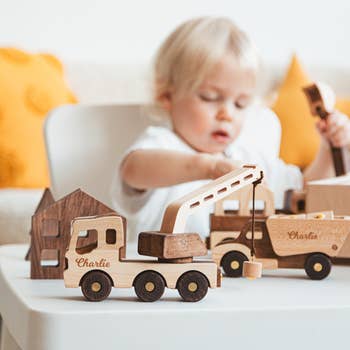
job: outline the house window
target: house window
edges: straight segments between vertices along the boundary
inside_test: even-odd
[[[45,237],[58,237],[59,235],[59,221],[55,219],[44,219],[42,223],[42,236]]]
[[[41,250],[40,263],[42,267],[58,267],[59,265],[59,250],[55,249],[43,249]]]

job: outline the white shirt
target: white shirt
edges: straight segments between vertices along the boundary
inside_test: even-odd
[[[112,198],[114,206],[117,212],[126,217],[128,228],[128,239],[135,239],[139,232],[159,230],[164,212],[168,204],[210,181],[206,180],[190,182],[168,187],[153,189],[142,192],[132,189],[123,182],[118,170],[114,181],[112,191]],[[245,132],[242,129],[241,136],[226,148],[225,154],[233,159],[243,161],[244,163],[257,164],[263,169],[266,182],[270,189],[274,192],[276,207],[282,208],[284,192],[288,189],[302,189],[303,177],[298,167],[286,164],[278,157],[279,145],[276,150],[272,150],[265,146],[269,144],[273,144],[272,140],[274,136],[264,135],[261,142],[257,142],[260,134],[251,132],[252,128],[257,124],[256,119],[247,117],[245,125],[250,131]],[[132,151],[140,149],[154,149],[173,150],[190,154],[197,153],[170,129],[163,127],[148,127],[128,150],[124,154],[123,159]],[[209,234],[209,215],[213,207],[203,207],[187,219],[186,232],[192,232],[199,233],[203,238]],[[259,120],[264,124],[272,125],[271,118],[276,118],[272,111],[266,108],[250,109],[250,115],[259,113]],[[256,130],[260,133],[264,130]],[[277,140],[279,144],[279,133]]]

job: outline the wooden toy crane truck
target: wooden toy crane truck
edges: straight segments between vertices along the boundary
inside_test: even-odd
[[[126,245],[121,216],[112,215],[110,216],[102,216],[77,218],[72,221],[71,240],[66,255],[66,268],[64,272],[65,287],[75,288],[80,286],[83,294],[88,301],[98,301],[103,300],[109,296],[112,286],[118,288],[129,288],[134,287],[136,295],[143,301],[157,301],[163,294],[165,287],[172,288],[177,288],[184,301],[200,301],[206,294],[209,285],[212,289],[221,285],[221,274],[214,262],[208,261],[176,263],[172,260],[160,262],[156,260],[131,260],[123,259],[123,251]],[[183,241],[187,248],[188,254],[199,255],[206,255],[206,250],[197,234],[179,235],[177,242]],[[88,234],[92,234],[94,230],[96,235],[96,242],[85,247],[77,248],[78,237]]]
[[[91,301],[99,301],[108,297],[112,286],[120,288],[127,288],[134,287],[137,295],[142,301],[155,301],[161,297],[165,287],[176,289],[185,301],[199,301],[206,295],[208,286],[212,288],[219,287],[221,283],[221,272],[213,261],[193,261],[193,257],[208,254],[204,243],[196,233],[184,233],[187,217],[204,206],[212,204],[249,183],[261,180],[262,174],[261,170],[254,166],[245,166],[215,180],[170,204],[164,214],[160,232],[143,232],[139,234],[138,252],[142,255],[155,257],[159,260],[129,260],[123,259],[126,242],[121,217],[117,216],[107,216],[76,218],[72,221],[71,240],[66,255],[66,267],[64,273],[64,279],[66,287],[81,287],[84,296]],[[79,236],[89,235],[94,233],[96,237],[96,242],[85,247],[77,248]]]

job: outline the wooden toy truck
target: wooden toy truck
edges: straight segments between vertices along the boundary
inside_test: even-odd
[[[66,255],[66,265],[64,273],[65,286],[69,288],[76,288],[80,286],[83,294],[88,301],[99,301],[108,297],[112,286],[118,288],[129,288],[134,287],[136,295],[143,301],[157,301],[163,294],[165,287],[178,289],[180,296],[186,301],[199,301],[206,295],[208,286],[212,288],[219,287],[221,282],[221,274],[214,262],[210,261],[175,263],[170,260],[166,262],[160,262],[156,260],[128,260],[122,258],[126,244],[121,216],[112,215],[110,216],[101,216],[76,218],[72,222],[71,240]],[[97,237],[96,243],[82,248],[76,248],[79,236],[90,234],[94,231]],[[195,247],[199,247],[199,254],[203,253],[198,235],[183,237],[184,242]]]
[[[329,275],[333,258],[341,258],[350,259],[350,217],[341,217],[333,216],[333,211],[316,213],[292,215],[273,215],[265,219],[259,219],[254,222],[256,232],[254,241],[255,255],[255,261],[262,263],[264,269],[289,268],[303,268],[311,279],[320,280]],[[213,260],[224,269],[227,276],[238,277],[242,275],[242,266],[244,261],[248,261],[251,248],[251,222],[247,221],[240,232],[233,237],[224,239],[211,247]]]

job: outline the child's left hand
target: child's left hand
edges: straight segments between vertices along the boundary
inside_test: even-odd
[[[335,111],[329,115],[327,121],[320,119],[316,124],[316,126],[321,135],[327,140],[331,142],[334,147],[342,147],[350,145],[350,119],[345,115],[337,111]]]

